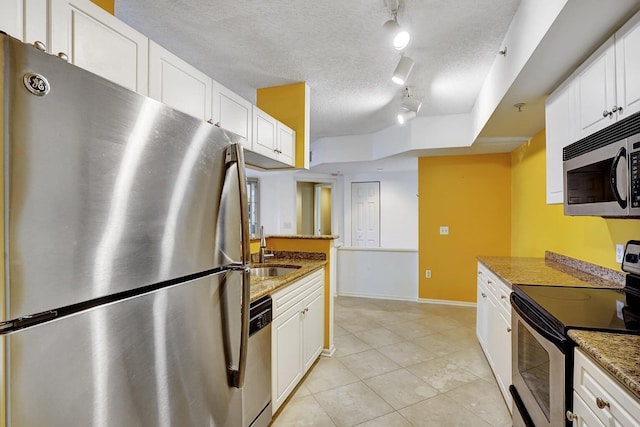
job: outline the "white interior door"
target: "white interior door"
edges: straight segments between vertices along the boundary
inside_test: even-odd
[[[380,182],[354,182],[351,189],[352,207],[352,245],[359,247],[380,247]]]

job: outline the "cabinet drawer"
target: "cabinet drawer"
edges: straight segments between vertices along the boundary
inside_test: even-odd
[[[315,290],[319,286],[324,286],[323,273],[323,269],[320,269],[277,291],[272,294],[273,310],[273,317],[275,318],[300,301]]]
[[[640,425],[640,402],[627,391],[612,377],[598,366],[580,350],[576,348],[574,364],[574,390],[604,425],[619,425],[623,426]]]

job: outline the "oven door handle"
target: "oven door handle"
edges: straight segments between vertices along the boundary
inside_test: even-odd
[[[510,298],[513,310],[521,317],[524,322],[546,339],[553,344],[563,353],[565,353],[565,346],[567,339],[563,333],[558,333],[549,322],[541,316],[536,315],[525,308],[527,304],[518,296],[514,293],[512,293]]]
[[[626,158],[626,149],[623,145],[619,150],[614,158],[611,168],[610,177],[611,175],[611,187],[613,191],[615,199],[619,205],[622,209],[627,209],[627,200],[622,198],[619,192],[618,187],[617,172],[617,168],[621,158]]]

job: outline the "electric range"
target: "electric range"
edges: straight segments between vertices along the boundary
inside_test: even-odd
[[[625,287],[619,289],[609,288],[567,287],[544,285],[514,285],[511,296],[512,310],[512,384],[510,388],[514,403],[513,414],[513,427],[523,426],[550,427],[573,425],[565,417],[566,410],[572,410],[572,393],[573,349],[576,345],[566,335],[569,329],[580,329],[633,334],[640,334],[640,241],[629,241],[626,246],[622,266],[623,271],[627,272]]]

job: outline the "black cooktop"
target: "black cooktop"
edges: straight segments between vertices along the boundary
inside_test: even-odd
[[[623,289],[575,287],[565,287],[538,285],[514,285],[513,290],[516,295],[526,302],[530,307],[538,310],[554,328],[565,333],[569,329],[581,329],[598,330],[622,333],[640,334],[640,291],[627,287]]]

